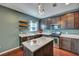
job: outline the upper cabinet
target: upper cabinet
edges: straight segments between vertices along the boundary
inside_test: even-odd
[[[43,20],[42,19],[42,23],[46,25],[48,27],[50,27],[52,25],[60,25],[61,27],[61,29],[79,29],[79,12],[73,12],[71,13],[67,13],[61,16],[53,17],[47,18]]]
[[[74,13],[68,13],[70,14],[66,14],[62,16],[61,17],[61,28],[64,29],[73,29],[74,27]]]
[[[61,21],[60,23],[60,17],[54,17],[56,18],[52,18],[52,23],[50,24],[55,25],[60,25]]]
[[[78,22],[79,18],[79,12],[72,12],[74,13],[69,13],[62,16],[61,17],[61,28],[64,29],[79,29],[79,20]]]
[[[66,27],[67,21],[66,23],[67,17],[68,16],[64,15],[62,16],[61,17],[61,21],[60,19],[61,24],[61,28],[64,29],[66,29],[67,25]]]
[[[79,12],[75,12],[74,16],[75,18],[74,23],[75,29],[79,29]]]
[[[74,18],[74,13],[68,13],[70,14],[66,14],[67,18],[66,23],[67,21],[66,28],[69,29],[73,29],[74,27],[74,20],[75,16]]]

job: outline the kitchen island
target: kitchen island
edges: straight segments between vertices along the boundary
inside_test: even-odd
[[[31,39],[39,38],[43,36],[47,36],[47,37],[51,35],[51,33],[29,33],[25,34],[19,34],[19,44],[21,47],[22,43],[23,42],[24,42],[28,40],[33,40]]]
[[[22,43],[24,51],[24,55],[29,56],[53,56],[53,38],[49,37],[42,37],[38,38],[26,41]]]

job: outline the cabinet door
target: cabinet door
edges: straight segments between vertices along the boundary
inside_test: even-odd
[[[77,52],[79,55],[79,39],[77,39]]]
[[[53,41],[50,42],[36,51],[34,53],[35,56],[53,56]]]
[[[66,23],[66,28],[69,29],[74,29],[74,13],[70,13],[65,15],[67,16]]]
[[[56,17],[55,24],[60,25],[61,23],[61,17]]]
[[[74,22],[75,24],[74,23],[75,29],[79,29],[79,12],[75,12],[75,20]]]
[[[56,18],[51,18],[52,22],[52,24],[56,24]]]
[[[71,48],[72,52],[79,54],[79,39],[72,39],[72,47]]]
[[[63,39],[65,38],[61,37],[59,39],[59,48],[63,48]]]
[[[64,15],[62,16],[61,17],[61,29],[66,29],[66,23],[67,17],[68,16]]]
[[[63,46],[64,44],[63,49],[69,50],[70,52],[71,48],[71,39],[69,38],[64,38],[63,44]]]
[[[47,24],[47,19],[44,19],[40,22],[45,25]]]
[[[62,37],[61,39],[60,37],[60,41],[59,45],[60,43],[60,48],[67,50],[69,50],[70,52],[71,48],[71,39],[69,38]]]
[[[74,13],[68,13],[70,14],[66,14],[62,16],[61,17],[61,28],[64,29],[73,29],[74,27]]]

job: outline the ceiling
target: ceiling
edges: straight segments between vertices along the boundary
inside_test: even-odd
[[[57,3],[57,6],[55,7],[53,7],[53,3],[44,3],[42,4],[44,9],[45,9],[45,13],[41,16],[38,11],[38,3],[0,3],[0,5],[13,9],[26,14],[33,16],[37,18],[41,18],[39,19],[48,17],[52,16],[63,13],[69,11],[76,9],[78,9],[79,8],[79,4],[77,3],[71,3],[67,5],[64,3]]]

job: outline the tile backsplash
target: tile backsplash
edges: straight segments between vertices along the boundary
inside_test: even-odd
[[[44,30],[43,32],[51,33],[53,32],[57,32],[58,31],[63,33],[61,34],[72,34],[79,35],[79,30],[74,29],[70,30],[64,30],[66,29],[62,30]]]

